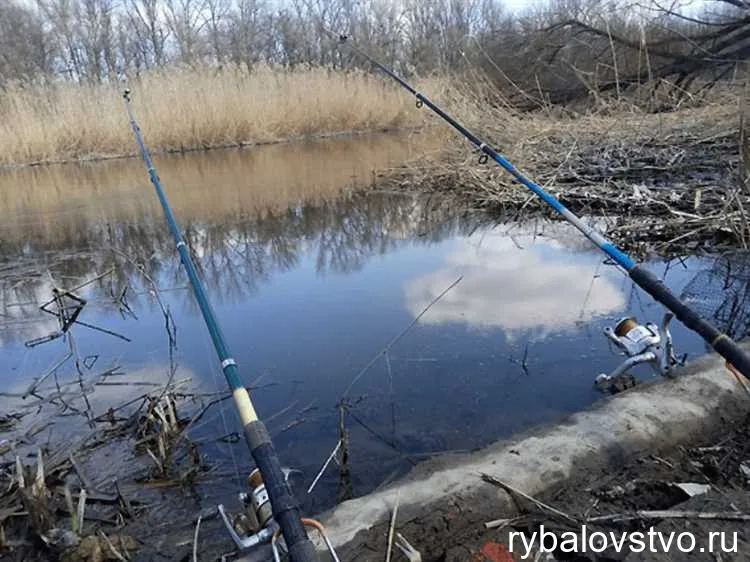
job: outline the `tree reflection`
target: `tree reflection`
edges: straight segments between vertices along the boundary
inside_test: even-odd
[[[466,234],[491,220],[485,216],[459,217],[461,211],[423,198],[378,193],[372,194],[354,194],[317,203],[299,204],[282,211],[267,210],[252,218],[212,222],[193,220],[184,224],[184,236],[204,280],[216,301],[237,301],[254,292],[273,275],[298,267],[303,259],[312,259],[318,275],[345,274],[360,269],[369,260],[406,244],[428,245],[453,235]],[[40,236],[32,224],[25,239],[1,239],[0,247],[6,263],[0,279],[2,310],[6,317],[17,319],[32,312],[38,303],[47,298],[54,282],[64,287],[76,284],[111,269],[112,273],[91,287],[88,298],[110,299],[126,285],[131,286],[130,303],[137,307],[150,296],[138,267],[142,267],[163,288],[186,285],[174,247],[174,243],[160,214],[146,213],[136,222],[114,223],[102,220],[92,221],[83,216],[80,221],[69,221],[54,237]]]

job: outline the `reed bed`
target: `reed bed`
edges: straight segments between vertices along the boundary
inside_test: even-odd
[[[311,136],[320,136],[408,127],[421,122],[410,98],[376,76],[361,72],[336,72],[324,68],[290,71],[262,67],[250,72],[234,69],[213,69],[169,70],[147,73],[129,85],[133,92],[134,105],[148,142],[155,151],[172,151],[273,142]],[[82,85],[60,82],[36,87],[12,87],[0,92],[0,165],[7,165],[103,158],[134,153],[134,144],[121,98],[121,85]]]

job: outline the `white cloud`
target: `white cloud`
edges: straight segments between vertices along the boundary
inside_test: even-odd
[[[448,257],[445,266],[439,270],[413,280],[405,287],[406,305],[411,314],[417,315],[460,274],[464,275],[463,280],[430,309],[420,321],[427,324],[459,322],[475,327],[498,327],[509,331],[538,329],[544,331],[572,328],[578,320],[587,321],[598,315],[614,313],[625,308],[625,297],[607,272],[605,265],[600,267],[601,276],[590,285],[601,257],[592,255],[590,259],[568,252],[558,243],[548,239],[538,240],[532,246],[530,238],[515,238],[526,249],[520,249],[506,234],[494,233],[484,237],[481,246],[476,247],[467,242]]]

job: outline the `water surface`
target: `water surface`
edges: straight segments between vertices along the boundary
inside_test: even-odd
[[[541,221],[510,225],[436,201],[385,193],[358,195],[352,189],[371,185],[375,170],[396,166],[431,149],[425,140],[385,136],[156,158],[156,163],[245,382],[259,387],[252,393],[260,416],[267,420],[284,464],[302,470],[297,485],[305,489],[338,440],[338,404],[344,395],[352,408],[348,423],[354,492],[361,495],[431,455],[469,450],[582,409],[601,396],[591,387],[594,377],[615,367],[619,359],[609,348],[601,330],[626,313],[659,323],[662,310],[568,226]],[[0,176],[0,237],[1,369],[6,394],[23,393],[32,381],[67,353],[70,342],[59,339],[29,349],[25,343],[56,331],[57,319],[39,310],[55,286],[68,288],[105,274],[76,292],[89,301],[79,319],[129,339],[75,325],[74,342],[92,377],[110,365],[119,365],[133,385],[97,385],[91,404],[98,415],[170,374],[164,315],[149,280],[153,281],[177,328],[177,377],[191,377],[201,393],[223,392],[226,386],[143,167],[135,160],[90,165],[26,169]],[[248,465],[244,444],[215,439],[234,433],[239,426],[229,402],[211,409],[192,433],[225,477],[215,496],[237,490],[236,475]],[[653,263],[649,266],[679,291],[705,263],[691,258],[676,264]],[[313,511],[332,505],[337,487],[336,469],[331,469],[305,503]],[[698,337],[675,325],[676,348],[693,356],[706,352]],[[429,307],[417,322],[353,384],[356,374]],[[71,363],[57,372],[63,383],[77,380]],[[115,303],[126,287],[130,314]],[[461,281],[433,305],[433,301],[460,277]],[[51,439],[59,422],[39,434]],[[6,410],[19,407],[18,398],[10,398]],[[644,379],[652,376],[647,367],[637,371]],[[43,388],[53,391],[51,378]]]

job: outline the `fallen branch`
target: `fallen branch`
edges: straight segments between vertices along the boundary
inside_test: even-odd
[[[556,515],[561,518],[577,526],[580,526],[580,521],[557,509],[544,503],[539,500],[488,474],[482,473],[480,478],[486,482],[501,488],[512,494],[518,495],[531,502],[538,508]]]
[[[199,533],[202,517],[203,516],[199,515],[196,525],[194,533],[193,543],[192,558],[193,562],[198,562],[198,554],[197,556],[198,549],[198,545]]]
[[[386,555],[385,561],[390,562],[394,535],[399,504],[400,504],[400,497],[401,489],[399,488],[397,492],[395,505],[393,510],[389,528]]]

